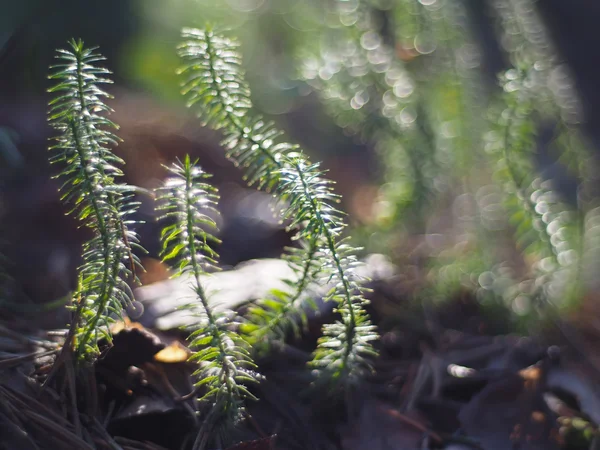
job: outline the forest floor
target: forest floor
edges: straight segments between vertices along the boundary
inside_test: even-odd
[[[261,400],[248,404],[248,417],[221,448],[231,450],[303,449],[384,450],[427,449],[468,450],[598,449],[597,425],[600,419],[600,399],[597,370],[589,352],[590,339],[573,346],[572,336],[584,336],[566,323],[559,325],[563,336],[572,331],[570,340],[556,338],[557,330],[530,337],[507,334],[509,324],[499,315],[490,316],[467,291],[438,307],[413,304],[402,285],[402,277],[379,255],[366,259],[372,286],[370,312],[380,328],[379,354],[374,373],[352,392],[323,397],[310,391],[311,373],[305,368],[323,322],[331,319],[331,307],[322,304],[319,314],[312,314],[303,337],[284,343],[258,362],[265,379],[253,392]],[[189,355],[181,329],[187,317],[176,312],[178,290],[185,288],[185,279],[147,284],[136,293],[139,303],[135,321],[117,322],[113,328],[114,342],[92,369],[76,377],[72,360],[58,358],[62,370],[51,372],[62,338],[59,334],[38,329],[35,314],[13,316],[0,324],[0,449],[181,449],[192,442],[198,427],[197,409],[190,377],[195,365],[185,361]],[[214,276],[211,288],[218,293],[214,301],[225,307],[236,307],[240,312],[286,270],[279,260],[255,260]],[[158,263],[149,272],[162,270]]]

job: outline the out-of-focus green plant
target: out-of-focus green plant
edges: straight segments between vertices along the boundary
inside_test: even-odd
[[[384,183],[380,192],[381,218],[371,230],[379,240],[406,225],[412,234],[429,232],[450,192],[455,196],[451,222],[442,227],[447,245],[475,249],[488,255],[478,258],[472,251],[444,251],[455,256],[440,258],[437,250],[431,253],[433,264],[430,279],[440,297],[451,297],[452,290],[476,280],[473,289],[492,294],[521,315],[543,305],[566,306],[581,297],[583,287],[582,268],[597,258],[598,245],[592,218],[596,206],[590,182],[594,165],[577,126],[579,117],[577,97],[566,69],[558,57],[531,0],[497,0],[492,2],[499,37],[514,67],[499,75],[501,90],[497,95],[486,92],[480,70],[482,50],[472,36],[464,2],[399,0],[389,3],[365,0],[331,2],[338,18],[324,26],[322,46],[306,48],[300,72],[341,128],[370,142],[381,154]],[[579,185],[576,205],[569,204],[538,165],[541,129],[554,123],[555,133],[549,148]],[[498,193],[480,197],[493,176]],[[514,231],[514,251],[506,252],[507,230]],[[510,277],[494,275],[499,267],[515,267]],[[491,278],[504,281],[490,283]],[[460,209],[470,212],[461,216]]]
[[[423,107],[423,96],[417,89],[416,82],[381,32],[381,25],[375,16],[375,9],[366,4],[339,1],[333,3],[339,19],[337,26],[324,30],[325,39],[319,53],[305,56],[301,74],[319,95],[328,111],[340,127],[349,132],[373,143],[381,157],[384,174],[384,183],[381,189],[382,201],[378,212],[380,224],[391,228],[400,222],[411,225],[413,230],[423,228],[427,207],[436,189],[433,182],[440,174],[435,155],[435,144],[429,122]]]

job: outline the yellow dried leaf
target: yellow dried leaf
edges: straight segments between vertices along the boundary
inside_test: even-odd
[[[187,361],[191,353],[189,350],[178,341],[175,341],[154,355],[154,360],[158,362],[167,363],[178,363]]]

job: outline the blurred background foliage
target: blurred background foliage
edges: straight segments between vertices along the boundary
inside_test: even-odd
[[[279,124],[330,172],[344,198],[354,236],[367,252],[384,252],[399,266],[403,284],[416,287],[408,293],[420,301],[443,301],[467,291],[482,302],[509,310],[517,321],[578,305],[585,299],[595,297],[600,247],[595,143],[600,142],[600,95],[593,82],[600,77],[600,66],[592,57],[600,36],[592,25],[600,16],[600,7],[587,1],[477,0],[189,0],[80,2],[76,0],[30,0],[3,4],[0,20],[0,139],[5,197],[3,214],[9,224],[11,215],[32,216],[18,207],[38,178],[47,176],[45,109],[46,73],[54,51],[73,35],[89,44],[99,45],[115,75],[115,91],[122,94],[124,152],[133,151],[127,171],[141,184],[151,188],[161,173],[149,165],[177,157],[190,140],[202,155],[217,144],[212,134],[189,134],[190,120],[186,116],[175,71],[179,63],[175,51],[182,26],[203,26],[209,21],[239,38],[256,108]],[[48,225],[51,208],[30,222],[58,247],[74,237],[70,227]],[[30,268],[35,249],[21,249],[10,254],[17,267]],[[33,259],[45,260],[41,272],[56,264],[56,252],[45,249]],[[152,127],[154,133],[179,136],[184,140],[139,138]],[[252,249],[242,252],[240,256],[224,259],[233,262],[265,255]],[[231,228],[232,239],[239,247],[249,228]],[[8,238],[19,243],[26,231],[9,231]],[[43,196],[31,209],[53,203]],[[217,174],[216,182],[230,182],[236,178]],[[275,245],[277,251],[286,242],[282,238]],[[43,182],[36,195],[49,189]],[[262,208],[258,219],[268,222]],[[65,263],[65,272],[77,261]]]

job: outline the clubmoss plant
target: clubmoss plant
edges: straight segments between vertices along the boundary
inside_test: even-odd
[[[56,133],[51,150],[50,162],[62,166],[57,178],[62,180],[61,197],[82,224],[92,230],[94,237],[83,245],[83,263],[80,269],[79,283],[74,297],[81,303],[75,305],[77,323],[74,338],[75,351],[78,357],[88,359],[99,353],[98,342],[101,338],[111,339],[109,329],[113,314],[120,316],[124,307],[132,300],[132,292],[126,280],[135,280],[135,266],[141,266],[139,260],[132,251],[132,247],[139,247],[136,233],[129,228],[134,222],[128,217],[136,211],[138,204],[133,199],[134,188],[130,185],[115,183],[115,179],[123,174],[119,166],[124,162],[111,152],[111,147],[117,144],[118,138],[111,132],[118,127],[105,116],[112,111],[101,99],[110,96],[98,86],[111,82],[107,77],[109,71],[93,64],[104,59],[91,48],[86,48],[81,40],[70,40],[68,50],[57,50],[59,63],[54,66],[50,78],[58,82],[49,91],[57,95],[49,102],[49,120]]]
[[[236,331],[231,329],[230,314],[223,313],[217,314],[212,308],[201,276],[215,269],[217,254],[209,244],[219,242],[212,234],[217,228],[211,216],[217,213],[218,191],[204,180],[209,176],[187,156],[183,162],[178,162],[168,169],[171,176],[158,191],[157,199],[158,203],[157,209],[163,213],[159,219],[167,219],[173,222],[162,229],[161,239],[163,248],[162,259],[174,266],[176,277],[189,272],[192,276],[192,288],[200,305],[199,324],[189,337],[190,347],[194,352],[189,359],[198,363],[199,367],[194,373],[196,387],[205,389],[199,401],[207,402],[210,406],[194,446],[195,449],[204,449],[216,428],[223,431],[236,424],[242,417],[245,399],[255,399],[246,386],[259,380],[248,350],[248,345]],[[198,310],[197,304],[191,304],[190,309]]]
[[[275,291],[251,308],[247,320],[240,326],[232,321],[233,313],[214,313],[200,277],[216,268],[218,255],[210,245],[219,241],[214,237],[217,191],[206,182],[207,175],[188,157],[168,168],[171,176],[157,192],[157,208],[165,222],[161,235],[163,260],[173,267],[177,276],[189,272],[197,301],[189,307],[199,312],[197,325],[190,335],[191,360],[199,363],[195,374],[200,403],[206,405],[203,424],[194,445],[195,449],[203,449],[223,431],[238,423],[243,416],[245,401],[254,397],[247,387],[260,379],[250,355],[248,341],[257,348],[266,348],[273,340],[285,338],[290,331],[298,333],[306,319],[305,305],[311,303],[311,285],[330,285],[326,300],[335,302],[340,319],[325,326],[312,362],[323,380],[347,382],[356,381],[371,369],[372,357],[377,354],[370,343],[378,337],[364,309],[364,290],[354,270],[357,264],[356,251],[343,236],[344,216],[336,207],[339,199],[317,164],[312,164],[297,146],[282,141],[282,132],[257,116],[250,116],[250,93],[244,79],[234,41],[215,35],[210,31],[188,30],[180,52],[189,64],[182,72],[190,75],[185,87],[193,103],[202,102],[201,113],[209,125],[224,132],[229,158],[246,168],[249,182],[274,193],[281,204],[281,217],[295,233],[299,246],[288,250],[285,256],[298,278],[286,281],[289,290]],[[50,162],[61,165],[62,197],[83,224],[93,231],[94,237],[83,245],[83,259],[75,299],[72,333],[75,352],[80,359],[91,361],[99,354],[99,341],[105,337],[110,343],[109,325],[133,298],[127,281],[136,280],[135,269],[140,264],[131,247],[139,247],[136,233],[129,229],[134,222],[128,218],[138,208],[132,197],[136,188],[115,181],[122,173],[119,166],[124,162],[110,151],[119,139],[111,132],[118,127],[105,116],[112,111],[101,99],[109,95],[98,87],[109,82],[107,70],[94,64],[105,58],[72,39],[69,50],[59,50],[59,61],[50,77],[59,82],[49,90],[56,95],[50,102],[49,121],[57,133]]]
[[[282,217],[296,233],[295,238],[300,244],[299,248],[289,252],[286,256],[298,279],[287,281],[290,290],[275,292],[268,298],[260,300],[250,313],[249,322],[244,328],[251,338],[268,335],[281,338],[285,331],[295,327],[294,320],[302,317],[302,304],[307,286],[312,282],[322,283],[326,280],[332,287],[326,299],[334,301],[341,317],[339,321],[324,326],[323,333],[311,364],[329,379],[345,382],[355,380],[371,368],[371,358],[376,354],[371,344],[378,336],[363,307],[367,302],[355,274],[356,250],[341,236],[344,225],[341,213],[335,206],[339,198],[332,192],[331,182],[324,178],[318,164],[311,163],[298,147],[284,141],[282,132],[258,115],[251,113],[252,105],[249,88],[244,78],[237,42],[212,31],[187,28],[183,30],[184,41],[178,50],[185,63],[180,72],[184,76],[183,93],[188,97],[188,106],[195,106],[204,124],[222,132],[227,155],[234,163],[245,168],[247,182],[270,191],[284,204]]]

